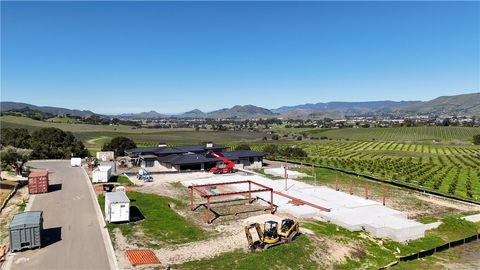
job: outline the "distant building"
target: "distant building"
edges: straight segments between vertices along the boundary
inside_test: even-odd
[[[219,159],[209,154],[209,152],[214,152],[234,162],[237,168],[262,168],[264,153],[260,152],[245,150],[227,151],[224,146],[208,142],[204,145],[196,145],[169,147],[164,144],[162,144],[157,147],[145,147],[129,149],[125,151],[129,156],[136,157],[140,159],[141,166],[152,172],[159,171],[174,171],[197,170],[208,170],[222,163]]]

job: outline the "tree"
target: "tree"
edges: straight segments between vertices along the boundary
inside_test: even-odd
[[[114,151],[115,155],[118,156],[124,156],[125,154],[125,150],[133,148],[137,147],[136,146],[135,142],[131,139],[126,137],[120,136],[121,137],[116,137],[112,139],[109,143],[104,144],[103,148],[102,146],[102,151]]]
[[[28,149],[24,149],[18,148],[11,146],[7,146],[0,151],[0,154],[2,166],[12,166],[15,171],[17,175],[21,175],[23,168],[24,165],[31,157],[32,150]]]
[[[33,151],[32,158],[41,159],[61,159],[70,158],[71,156],[84,157],[88,155],[88,151],[85,147],[82,142],[75,138],[75,136],[70,132],[66,132],[57,128],[43,128],[32,133],[31,147]]]
[[[14,128],[3,128],[1,134],[1,144],[4,146],[12,146],[18,148],[24,148],[26,149],[31,147],[30,143],[31,139],[31,137],[27,129],[21,128],[18,129]]]
[[[476,145],[480,145],[480,134],[476,134],[478,135],[474,135],[473,138],[473,143]]]
[[[281,150],[280,153],[282,156],[291,157],[307,157],[307,153],[302,149],[297,147],[287,147]]]
[[[268,144],[270,145],[266,145],[263,149],[263,153],[264,151],[267,155],[268,156],[273,157],[277,155],[278,155],[279,151],[278,146],[274,144]]]
[[[445,118],[444,120],[443,118],[442,125],[445,126],[450,126],[451,124],[451,119],[449,118]]]
[[[236,145],[235,150],[251,150],[250,146],[246,144],[241,144],[237,146]]]

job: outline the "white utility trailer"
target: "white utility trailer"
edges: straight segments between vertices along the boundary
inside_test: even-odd
[[[71,166],[74,167],[81,167],[81,162],[82,162],[81,158],[76,157],[72,157],[74,158],[71,158]]]
[[[125,192],[106,192],[105,195],[105,217],[106,221],[111,223],[114,222],[128,222],[130,218],[129,213],[129,205],[130,201]]]
[[[108,182],[108,181],[112,175],[112,167],[110,166],[100,165],[102,166],[98,166],[92,173],[92,182],[95,183],[104,183]]]

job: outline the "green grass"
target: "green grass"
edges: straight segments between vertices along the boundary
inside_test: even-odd
[[[323,136],[333,139],[365,141],[370,141],[374,140],[379,141],[411,141],[420,142],[424,141],[428,142],[439,141],[449,141],[456,140],[468,142],[472,142],[472,136],[480,133],[480,128],[470,127],[438,126],[422,126],[420,127],[405,127],[383,128],[352,128],[330,129],[313,129],[297,131],[296,129],[283,129],[293,132],[305,132],[310,136],[319,138]]]
[[[123,175],[118,175],[120,176],[112,176],[109,180],[109,182],[113,182],[121,184],[125,186],[134,186],[134,185],[130,180],[129,178]]]
[[[374,269],[385,265],[395,260],[395,257],[392,251],[367,238],[361,236],[361,232],[351,232],[336,225],[324,222],[316,222],[303,224],[302,226],[311,230],[317,235],[331,239],[344,244],[354,245],[356,254],[348,258],[345,262],[335,265],[334,269]]]
[[[282,179],[282,177],[280,176],[276,176],[271,174],[265,173],[264,169],[254,169],[255,172],[260,174],[270,179]]]
[[[183,207],[182,203],[174,199],[151,194],[135,192],[126,193],[131,201],[130,206],[139,208],[138,209],[145,218],[139,221],[120,224],[111,223],[107,225],[111,232],[114,228],[119,228],[124,236],[130,241],[140,246],[152,248],[157,248],[165,244],[179,244],[202,240],[206,237],[205,233],[199,228],[185,219],[168,206],[168,203],[173,203],[178,207]],[[100,194],[97,199],[103,211],[104,208],[104,195]]]
[[[55,123],[73,123],[77,122],[77,119],[70,117],[54,117],[46,120],[44,121]]]
[[[475,223],[467,221],[451,216],[443,217],[443,224],[436,229],[431,230],[426,233],[425,237],[404,243],[400,243],[382,238],[381,244],[373,241],[369,238],[362,237],[362,232],[351,232],[336,225],[330,223],[320,222],[302,224],[302,227],[310,229],[319,236],[329,238],[341,243],[347,243],[352,245],[356,245],[359,249],[364,251],[363,255],[356,258],[350,258],[345,262],[334,267],[336,269],[363,269],[378,268],[387,264],[395,260],[396,255],[404,256],[445,244],[450,241],[461,239],[475,234],[480,232],[480,223]],[[397,247],[400,251],[400,254],[396,254]]]
[[[439,218],[434,217],[430,217],[429,216],[425,217],[421,217],[416,219],[416,221],[420,222],[421,223],[426,224],[433,223],[439,221]]]
[[[292,242],[275,247],[259,252],[245,252],[242,250],[237,250],[232,252],[228,252],[214,258],[205,260],[187,262],[174,268],[183,270],[194,269],[228,269],[232,270],[277,269],[319,269],[319,265],[309,256],[314,251],[314,247],[305,235],[301,235]]]

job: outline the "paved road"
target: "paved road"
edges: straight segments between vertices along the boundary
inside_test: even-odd
[[[47,193],[35,195],[31,210],[42,210],[44,217],[44,248],[16,253],[11,264],[11,269],[110,269],[106,248],[102,236],[98,218],[95,210],[95,206],[88,189],[89,187],[81,168],[77,167],[71,168],[69,161],[37,161],[29,164],[37,168],[44,168],[49,170],[50,187],[51,191]]]

